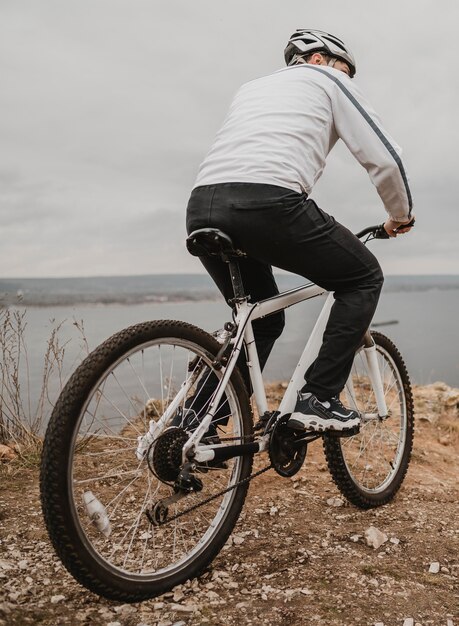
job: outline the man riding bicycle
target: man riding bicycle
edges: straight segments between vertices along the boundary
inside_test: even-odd
[[[343,435],[356,433],[360,422],[359,412],[342,406],[339,396],[349,375],[354,355],[373,317],[383,283],[383,275],[377,259],[351,232],[317,206],[310,196],[313,186],[322,173],[327,155],[340,137],[367,171],[378,192],[389,215],[384,227],[390,237],[409,231],[413,221],[411,195],[399,148],[382,127],[378,117],[352,81],[356,71],[355,59],[349,49],[339,38],[321,31],[300,29],[292,35],[285,49],[286,68],[243,85],[236,94],[226,119],[200,169],[187,207],[187,231],[210,227],[222,229],[247,256],[239,261],[245,290],[254,302],[278,294],[271,266],[301,275],[334,294],[335,299],[317,359],[305,373],[305,381],[288,424],[295,429],[318,431],[336,430]],[[265,364],[275,341],[284,329],[283,312],[255,321],[253,326],[261,367]],[[233,296],[227,265],[217,258],[203,257],[202,263],[228,302]],[[239,365],[249,386],[248,369],[241,359]]]

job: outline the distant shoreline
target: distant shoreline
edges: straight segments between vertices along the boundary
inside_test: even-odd
[[[217,301],[221,299],[221,295],[207,274],[159,274],[158,275],[130,276],[57,278],[0,279],[0,307],[52,307],[97,305],[108,306],[117,304],[130,306],[146,304]],[[396,293],[459,290],[459,275],[445,275],[394,275],[386,277],[383,291],[387,293]],[[274,274],[281,292],[307,283],[307,279],[291,274]]]
[[[132,306],[150,304],[166,304],[183,303],[214,302],[221,299],[221,295],[217,293],[213,294],[192,295],[188,296],[180,294],[173,294],[166,296],[146,296],[141,294],[137,297],[121,298],[123,297],[103,298],[97,295],[93,298],[89,297],[69,298],[59,296],[55,298],[51,296],[42,301],[35,299],[31,300],[23,297],[18,298],[15,294],[10,297],[0,293],[0,309],[3,307],[14,307],[16,308],[27,307],[48,308],[46,307],[93,306]]]

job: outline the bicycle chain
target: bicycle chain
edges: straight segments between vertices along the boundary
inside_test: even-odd
[[[162,526],[167,524],[197,509],[225,494],[243,484],[250,481],[254,478],[258,476],[272,468],[272,464],[269,465],[241,480],[229,487],[211,496],[199,503],[194,505],[183,511],[167,519],[163,522],[159,522],[158,526]]]

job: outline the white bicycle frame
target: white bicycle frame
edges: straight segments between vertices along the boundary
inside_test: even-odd
[[[197,446],[210,425],[244,344],[246,349],[248,366],[255,402],[260,416],[268,412],[268,405],[252,327],[252,321],[285,309],[293,305],[326,293],[323,289],[311,283],[252,304],[245,297],[236,302],[235,322],[237,331],[231,342],[232,350],[226,366],[222,368],[223,375],[216,388],[207,413],[184,446],[183,459],[194,446],[197,462],[203,462],[214,458],[213,450],[220,446]],[[304,384],[304,374],[309,366],[316,358],[322,343],[323,335],[333,302],[333,293],[328,293],[326,300],[291,378],[283,398],[278,408],[279,417],[292,412],[296,401],[298,391]],[[363,416],[364,420],[387,417],[387,410],[376,352],[376,347],[368,331],[365,336],[363,348],[369,375],[375,395],[379,415]],[[185,381],[183,388],[176,397],[161,421],[166,423],[177,407],[192,383]],[[346,385],[346,392],[349,402],[357,409],[351,377]],[[268,436],[259,438],[258,451],[266,449],[268,444]]]

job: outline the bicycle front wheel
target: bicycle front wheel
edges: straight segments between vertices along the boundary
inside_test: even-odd
[[[171,321],[157,321],[136,325],[113,336],[87,357],[70,379],[56,404],[45,437],[41,471],[41,493],[44,516],[51,540],[58,555],[71,574],[88,589],[107,598],[125,602],[139,601],[156,596],[201,573],[223,546],[236,523],[246,495],[249,482],[239,483],[251,474],[251,456],[237,457],[216,467],[204,467],[196,475],[202,482],[202,488],[174,501],[174,472],[181,464],[182,447],[188,436],[184,426],[173,424],[152,442],[143,457],[138,448],[149,429],[151,420],[157,422],[174,399],[180,398],[180,407],[170,416],[197,414],[198,403],[204,413],[210,398],[199,401],[199,394],[213,376],[215,382],[224,375],[213,364],[220,345],[211,335],[189,324]],[[235,370],[225,389],[223,407],[212,436],[238,443],[252,436],[252,421],[248,395],[240,374]],[[157,503],[167,502],[166,524],[155,525],[152,521]]]
[[[335,483],[343,495],[352,503],[361,508],[366,509],[386,504],[394,497],[402,483],[408,468],[412,449],[414,426],[414,416],[411,386],[406,367],[398,350],[388,338],[379,332],[371,332],[375,343],[378,365],[389,415],[379,418],[375,394],[370,377],[363,348],[357,352],[345,391],[347,401],[363,415],[359,434],[353,437],[341,438],[330,435],[324,436],[324,449],[330,473]]]

